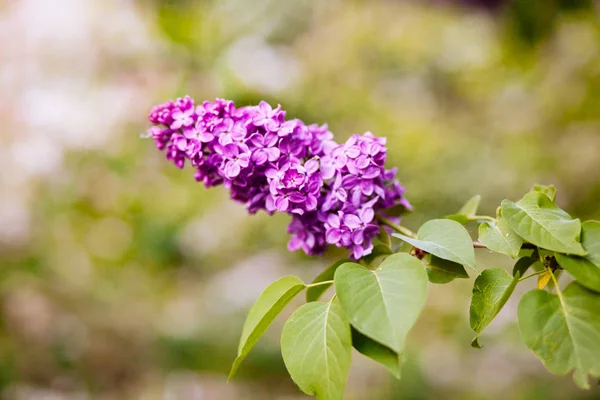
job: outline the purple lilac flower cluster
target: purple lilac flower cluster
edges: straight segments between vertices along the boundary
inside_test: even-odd
[[[288,245],[290,251],[302,249],[308,254],[322,254],[328,244],[348,248],[356,260],[370,253],[373,247],[372,240],[378,233],[380,227],[375,219],[375,211],[399,205],[411,208],[403,196],[405,190],[395,178],[396,170],[386,170],[384,166],[386,158],[385,138],[376,138],[369,131],[363,135],[353,135],[345,144],[337,144],[327,126],[307,125],[297,119],[285,120],[286,113],[279,106],[275,109],[263,101],[257,106],[236,108],[232,101],[219,99],[196,106],[193,99],[188,96],[153,107],[148,118],[154,126],[149,130],[158,148],[166,152],[166,157],[182,169],[187,161],[196,171],[195,178],[207,187],[222,185],[229,189],[231,198],[245,205],[250,214],[264,209],[267,213],[283,212],[293,216],[288,231],[292,236]]]

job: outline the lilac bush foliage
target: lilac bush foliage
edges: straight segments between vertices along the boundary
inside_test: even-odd
[[[403,196],[405,190],[395,177],[396,169],[385,170],[386,152],[386,138],[378,138],[368,132],[363,135],[353,135],[343,144],[336,143],[326,125],[308,125],[297,119],[285,120],[286,112],[263,101],[258,106],[236,107],[232,101],[219,99],[196,106],[193,99],[187,96],[154,107],[149,116],[152,126],[150,133],[159,149],[180,169],[188,162],[195,170],[195,179],[208,187],[222,185],[229,189],[231,198],[245,205],[250,214],[264,209],[267,213],[282,212],[291,215],[292,219],[288,228],[291,238],[288,245],[290,251],[302,250],[308,254],[322,254],[328,244],[349,249],[353,258],[357,259],[372,252],[372,240],[378,233],[380,228],[374,212],[399,205],[410,208],[409,204]]]
[[[165,151],[167,158],[181,169],[186,163],[194,167],[196,179],[209,187],[221,185],[229,189],[231,198],[246,205],[249,212],[285,213],[291,215],[289,251],[302,250],[308,254],[322,254],[329,244],[348,249],[355,260],[362,259],[360,264],[343,260],[334,263],[307,285],[299,277],[287,276],[274,282],[266,288],[250,311],[230,374],[230,378],[273,319],[292,298],[306,288],[307,303],[297,309],[283,327],[281,341],[282,357],[290,375],[304,392],[323,400],[342,400],[351,359],[351,347],[385,366],[396,378],[400,377],[400,359],[407,334],[425,304],[429,283],[441,284],[469,276],[467,269],[476,272],[475,248],[484,248],[516,259],[512,275],[501,268],[486,269],[475,279],[469,321],[476,335],[471,345],[480,349],[479,336],[502,308],[520,282],[538,276],[538,289],[527,292],[519,302],[518,317],[523,342],[553,371],[564,374],[573,370],[575,381],[581,388],[589,388],[589,375],[597,377],[600,370],[599,324],[600,286],[599,266],[600,221],[580,222],[554,204],[556,189],[552,186],[537,185],[519,201],[503,200],[495,217],[477,214],[480,196],[474,196],[456,214],[424,223],[416,233],[389,217],[410,206],[403,196],[405,191],[396,178],[396,169],[386,170],[386,141],[371,134],[353,135],[343,144],[336,143],[326,125],[308,125],[297,119],[285,120],[286,112],[262,101],[258,106],[237,108],[232,101],[219,99],[196,106],[189,96],[154,107],[148,118],[155,125],[149,130],[158,148]],[[411,252],[398,251],[385,239],[376,252],[372,241],[381,230],[390,227],[396,232],[391,235],[411,245]],[[565,327],[573,313],[589,316],[584,335],[574,335]],[[479,223],[478,241],[474,242],[465,227],[470,222]],[[574,279],[561,290],[558,281],[563,270]],[[328,302],[318,300],[332,284],[336,292]],[[526,271],[538,263],[543,267],[526,276]],[[377,255],[386,257],[380,264],[373,265]],[[503,294],[492,298],[485,294],[491,291]],[[549,281],[553,282],[553,291],[544,290]],[[569,343],[569,349],[557,347],[557,343]],[[323,328],[334,333],[323,338]],[[350,325],[361,335],[351,334]],[[373,323],[374,314],[381,322]]]

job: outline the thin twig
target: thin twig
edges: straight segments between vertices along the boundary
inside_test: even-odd
[[[383,224],[393,229],[397,232],[409,237],[413,238],[417,238],[417,235],[409,229],[403,226],[394,223],[388,219],[380,215],[377,215],[376,218]]]
[[[544,271],[539,271],[535,273],[533,273],[524,277],[519,279],[518,282],[520,282],[527,279],[532,277],[535,276],[539,275],[546,272],[546,270],[542,270]]]
[[[476,216],[469,216],[468,219],[470,221],[485,221],[496,222],[496,219],[490,216],[474,215]]]

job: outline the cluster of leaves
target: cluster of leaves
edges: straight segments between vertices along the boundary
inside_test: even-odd
[[[309,284],[294,276],[284,277],[267,287],[251,310],[244,325],[237,356],[230,374],[230,379],[248,353],[273,320],[294,297],[306,289],[306,303],[298,308],[283,326],[281,345],[284,362],[292,378],[303,391],[320,399],[342,399],[350,364],[352,348],[386,367],[396,378],[400,378],[401,360],[406,338],[425,303],[429,282],[439,284],[448,283],[458,278],[468,278],[467,269],[477,273],[474,248],[485,248],[508,256],[516,260],[512,274],[498,268],[486,269],[475,279],[470,314],[470,324],[476,335],[471,345],[480,348],[478,338],[509,299],[518,283],[531,277],[538,277],[538,289],[527,292],[519,302],[518,318],[523,341],[542,361],[549,370],[559,375],[574,371],[574,380],[581,388],[589,388],[588,375],[600,377],[600,222],[575,220],[554,204],[555,188],[551,186],[536,186],[518,202],[504,200],[495,217],[477,215],[480,196],[471,198],[457,214],[427,222],[415,233],[378,215],[381,222],[397,232],[391,235],[411,245],[410,252],[397,251],[404,246],[393,245],[386,231],[382,230],[373,252],[356,263],[344,259],[331,265]],[[479,240],[474,242],[464,226],[472,222],[479,224]],[[563,270],[574,279],[562,290],[558,283]],[[328,302],[319,299],[333,284],[336,291]],[[525,275],[529,268],[536,272]]]

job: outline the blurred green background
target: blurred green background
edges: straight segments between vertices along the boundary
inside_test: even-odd
[[[0,397],[8,399],[305,399],[287,375],[278,350],[279,332],[290,307],[259,342],[232,383],[226,384],[226,374],[237,350],[237,340],[247,311],[266,284],[288,273],[310,280],[340,252],[324,260],[286,252],[285,216],[248,215],[219,188],[208,190],[193,182],[193,170],[176,170],[143,136],[148,126],[146,116],[153,104],[186,94],[201,100],[227,97],[239,104],[255,104],[264,98],[309,123],[327,123],[339,141],[367,130],[389,139],[388,166],[398,165],[400,177],[416,210],[404,223],[415,230],[423,220],[452,213],[474,193],[483,195],[482,211],[492,213],[503,198],[517,199],[535,182],[557,185],[559,205],[581,219],[600,219],[600,23],[598,4],[592,0],[400,1],[237,0],[189,1],[0,0],[0,139]],[[570,377],[552,376],[520,342],[516,320],[516,295],[482,337],[483,350],[471,349],[468,310],[472,280],[431,287],[428,304],[409,339],[402,381],[396,382],[378,365],[356,353],[345,397],[351,399],[600,399],[599,388],[586,392],[576,389]],[[480,252],[479,267],[509,267],[507,260]]]

